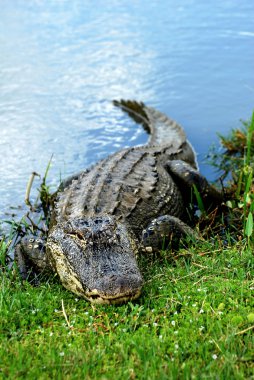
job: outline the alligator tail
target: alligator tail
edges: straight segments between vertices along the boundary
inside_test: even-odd
[[[148,132],[150,135],[149,145],[154,146],[160,145],[165,146],[172,146],[176,149],[180,148],[186,141],[186,136],[184,130],[173,120],[168,117],[164,114],[151,107],[147,107],[144,103],[130,100],[121,100],[120,101],[114,100],[113,103],[116,106],[120,108],[130,116],[134,120],[138,123],[142,125],[146,132]]]

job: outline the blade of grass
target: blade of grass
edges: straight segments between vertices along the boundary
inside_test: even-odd
[[[193,184],[194,193],[198,204],[198,207],[202,214],[205,215],[206,213],[203,201],[199,191],[198,190],[195,184]]]
[[[252,117],[248,130],[247,135],[247,148],[246,161],[246,165],[249,165],[251,160],[251,154],[252,138],[254,130],[254,112],[253,110]]]

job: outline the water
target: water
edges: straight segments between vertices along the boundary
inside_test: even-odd
[[[225,133],[232,127],[240,126],[239,119],[250,117],[254,102],[254,48],[254,2],[247,0],[238,1],[234,0],[206,2],[194,0],[126,1],[51,0],[9,1],[2,0],[0,18],[0,149],[1,155],[0,178],[0,217],[4,218],[11,205],[17,206],[23,203],[25,188],[29,175],[34,170],[43,174],[50,157],[54,154],[49,180],[54,187],[61,177],[78,171],[110,153],[126,146],[144,143],[147,138],[141,127],[136,126],[112,106],[111,99],[134,98],[156,107],[178,121],[185,129],[190,140],[198,153],[199,163],[203,159],[211,143],[217,141],[216,132]],[[212,179],[211,170],[201,163],[201,171]]]

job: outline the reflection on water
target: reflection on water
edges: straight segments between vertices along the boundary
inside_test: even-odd
[[[254,55],[253,43],[254,39],[254,3],[248,0],[240,2],[215,0],[212,5],[197,0],[167,1],[132,2],[112,0],[107,2],[97,1],[95,6],[90,1],[78,0],[71,1],[39,0],[28,1],[15,0],[2,2],[0,18],[0,44],[1,50],[0,73],[0,144],[2,163],[0,171],[1,216],[8,206],[22,203],[27,179],[31,171],[43,172],[53,152],[54,156],[50,177],[51,183],[56,185],[60,177],[78,171],[111,152],[125,146],[146,142],[146,134],[112,106],[111,99],[135,98],[157,107],[180,122],[184,127],[201,160],[211,142],[216,140],[216,131],[222,132],[238,124],[238,120],[249,116],[253,107],[254,89],[254,73],[252,67]],[[208,169],[201,165],[203,172],[210,176]]]

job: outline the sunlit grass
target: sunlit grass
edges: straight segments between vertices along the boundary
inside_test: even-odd
[[[229,248],[223,250],[215,249],[208,243],[200,243],[195,247],[181,251],[182,257],[172,262],[168,253],[154,260],[143,258],[140,263],[146,279],[143,294],[137,302],[119,306],[94,306],[65,290],[57,280],[52,277],[38,287],[33,287],[27,282],[21,283],[13,272],[2,273],[0,299],[1,314],[0,329],[1,336],[0,361],[0,374],[5,378],[60,378],[74,379],[85,378],[110,378],[119,379],[140,378],[147,379],[170,378],[174,379],[185,378],[250,378],[252,372],[254,315],[253,310],[253,255],[248,249],[241,251],[241,247]]]

